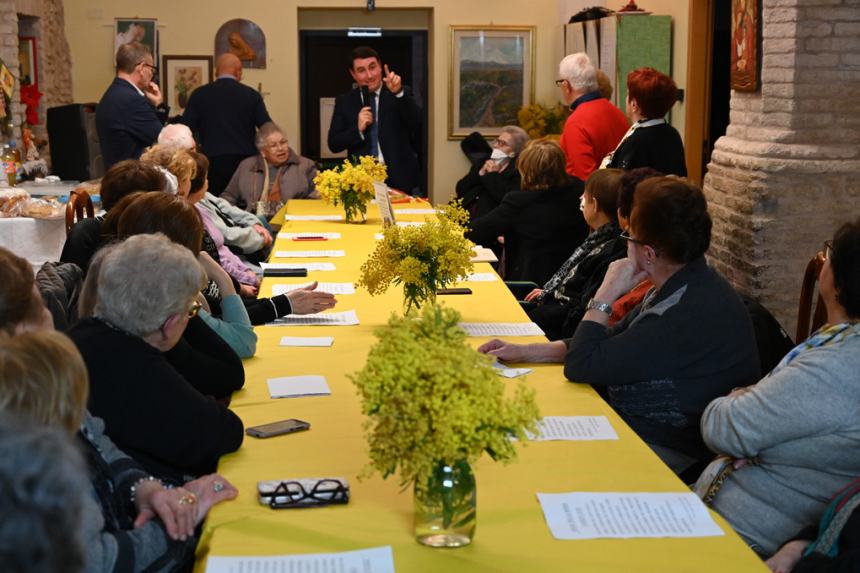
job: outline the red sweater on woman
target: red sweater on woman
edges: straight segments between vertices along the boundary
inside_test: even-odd
[[[602,97],[594,98],[590,92],[575,100],[571,106],[572,112],[566,121],[560,140],[560,144],[566,156],[566,169],[569,174],[585,181],[592,172],[597,169],[605,156],[614,150],[630,126],[625,116],[614,104]]]

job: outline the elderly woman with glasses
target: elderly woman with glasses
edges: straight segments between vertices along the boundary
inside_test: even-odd
[[[109,250],[100,262],[93,315],[79,322],[69,333],[84,358],[90,378],[90,411],[105,421],[106,431],[120,448],[135,458],[153,475],[174,483],[183,483],[187,476],[197,476],[213,471],[221,455],[235,451],[244,439],[242,421],[221,403],[201,393],[171,365],[164,353],[174,348],[179,341],[189,321],[201,309],[196,297],[206,280],[206,274],[194,255],[186,248],[173,243],[163,235],[134,235]]]
[[[759,363],[752,325],[741,300],[726,280],[706,264],[704,254],[710,244],[711,222],[703,192],[687,180],[674,177],[650,177],[636,186],[629,230],[624,236],[628,243],[627,258],[612,262],[571,339],[536,345],[519,345],[493,340],[478,349],[508,361],[556,361],[565,363],[565,376],[571,381],[591,384],[674,472],[679,473],[711,459],[698,428],[701,415],[711,400],[759,378]],[[647,277],[654,286],[643,301],[613,327],[607,327],[613,303]]]
[[[502,128],[501,132],[492,144],[492,156],[482,164],[474,165],[466,175],[456,184],[456,196],[462,201],[463,207],[469,211],[473,220],[485,215],[501,204],[502,200],[507,193],[520,188],[520,174],[516,166],[516,160],[529,141],[529,136],[523,129],[517,126],[508,125]]]
[[[819,277],[819,290],[827,311],[827,323],[788,353],[772,371],[755,385],[736,389],[729,394],[710,403],[702,415],[701,428],[705,443],[720,456],[700,478],[697,489],[746,541],[762,554],[769,555],[804,526],[819,519],[831,497],[860,473],[860,456],[854,455],[860,439],[860,375],[860,223],[860,219],[839,228],[831,241],[825,243],[826,258]]]
[[[258,132],[256,143],[261,155],[247,158],[241,162],[221,197],[230,203],[255,214],[262,218],[269,219],[291,198],[319,198],[313,182],[317,170],[313,161],[297,154],[289,145],[285,132],[272,121],[263,125]]]

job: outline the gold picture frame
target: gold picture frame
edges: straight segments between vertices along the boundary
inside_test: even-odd
[[[497,136],[504,125],[517,124],[517,112],[534,101],[535,81],[535,26],[450,26],[449,90],[448,113],[449,125],[448,140],[462,139],[475,130],[486,136]]]
[[[196,89],[213,81],[213,57],[202,55],[163,55],[162,60],[162,71],[163,77],[161,88],[165,103],[169,106],[172,114],[178,114],[183,112],[192,93]]]

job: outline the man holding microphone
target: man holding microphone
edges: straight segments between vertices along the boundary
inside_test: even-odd
[[[335,107],[328,135],[328,146],[334,153],[346,149],[350,157],[367,155],[375,157],[387,166],[388,178],[386,182],[390,187],[413,195],[420,194],[420,169],[416,150],[421,130],[421,111],[408,89],[402,85],[401,77],[381,64],[378,53],[370,47],[362,46],[354,49],[350,57],[350,74],[358,87],[336,98]]]

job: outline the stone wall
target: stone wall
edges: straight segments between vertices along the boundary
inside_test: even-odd
[[[763,0],[763,33],[761,87],[758,93],[732,92],[730,124],[726,135],[717,141],[703,186],[711,206],[715,226],[709,260],[739,289],[764,303],[793,336],[801,281],[806,264],[840,223],[860,216],[860,84],[860,0]]]

